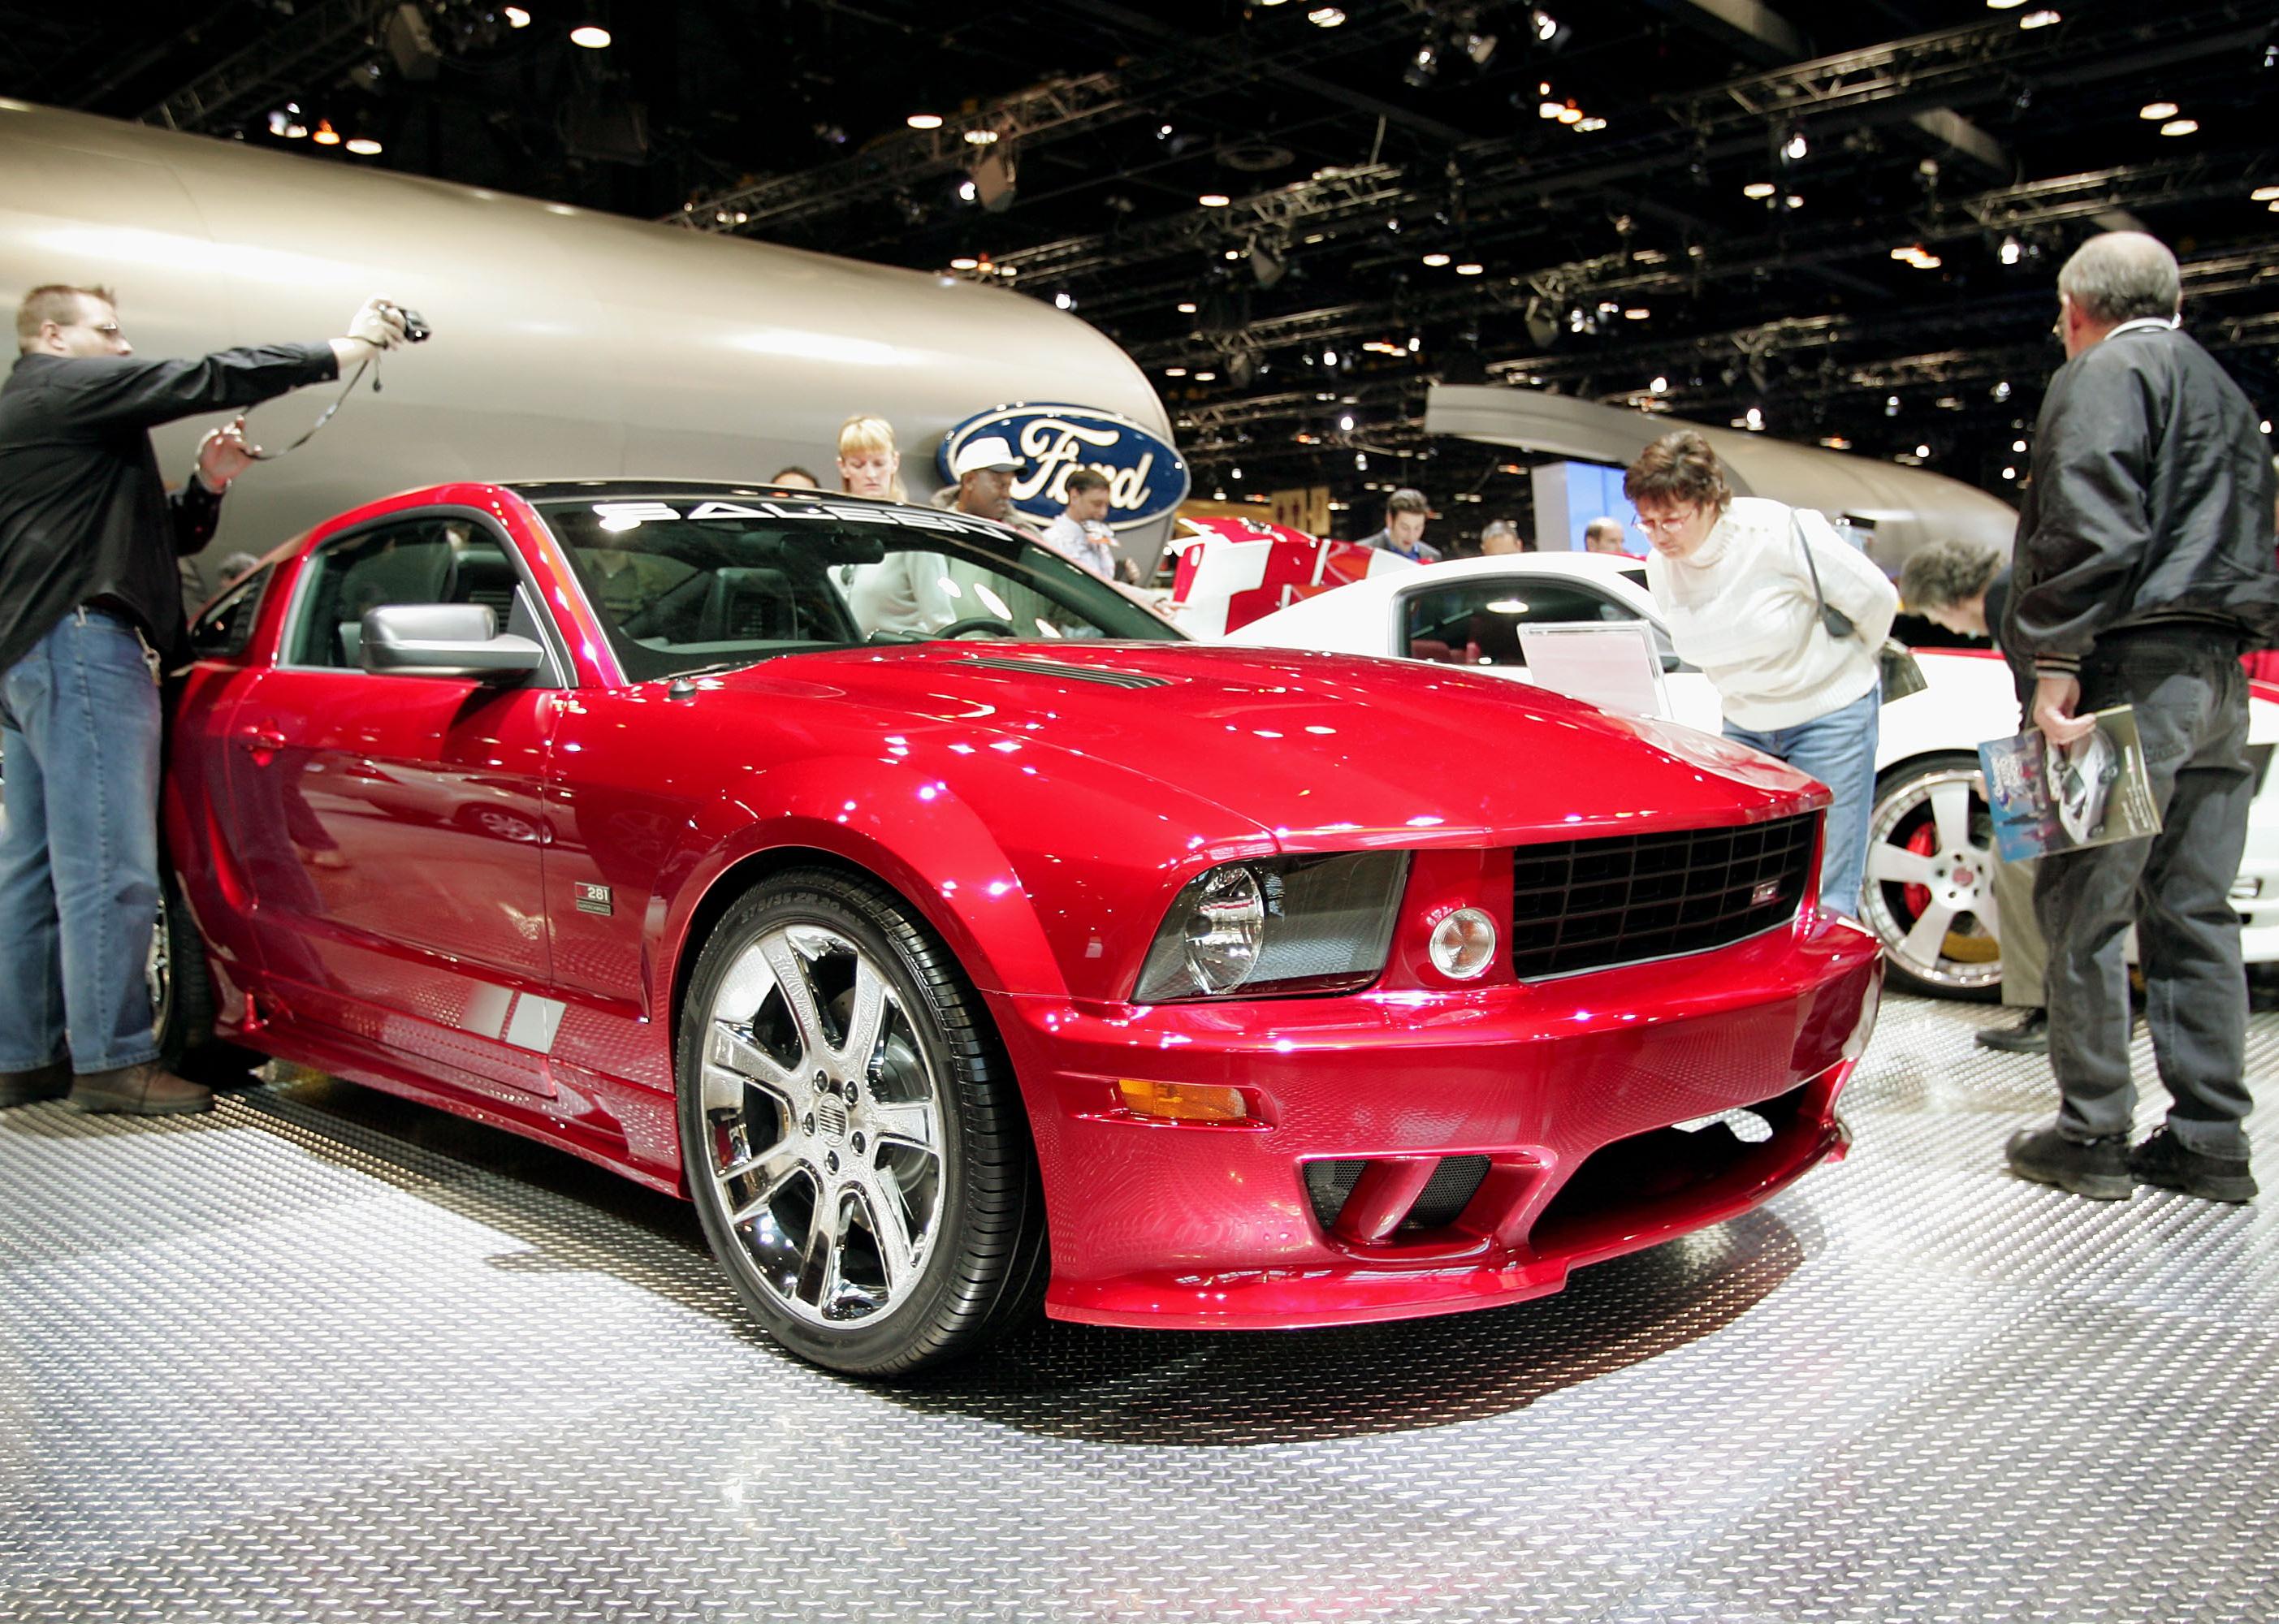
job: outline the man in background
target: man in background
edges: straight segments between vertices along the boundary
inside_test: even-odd
[[[1420,491],[1405,487],[1394,492],[1386,502],[1385,528],[1362,540],[1360,545],[1388,552],[1419,563],[1439,562],[1443,555],[1422,540],[1430,511],[1430,502]]]
[[[1485,556],[1515,555],[1528,550],[1515,525],[1508,519],[1495,519],[1484,525],[1480,534],[1480,553]]]
[[[1105,522],[1111,501],[1108,479],[1095,469],[1079,468],[1069,473],[1065,481],[1066,504],[1063,513],[1047,525],[1041,533],[1045,544],[1102,578],[1115,578],[1116,558]]]
[[[1608,517],[1600,517],[1590,521],[1586,525],[1585,534],[1585,551],[1595,553],[1620,555],[1627,554],[1623,540],[1623,525],[1619,520]]]
[[[1988,879],[1997,912],[2001,963],[2000,1000],[2004,1007],[2022,1012],[2012,1026],[1982,1029],[1975,1037],[1978,1046],[2007,1053],[2047,1053],[2049,1044],[2044,984],[2047,951],[2032,904],[2037,860],[2003,861],[1997,848]],[[1940,540],[1908,557],[1900,575],[1900,592],[1906,609],[1956,634],[1994,640],[1997,653],[2004,652],[1998,639],[2010,595],[2010,572],[1994,552],[1956,541]],[[2005,654],[2017,694],[2022,726],[2026,725],[2035,685],[2031,665]]]

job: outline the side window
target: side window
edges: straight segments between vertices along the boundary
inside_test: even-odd
[[[1506,577],[1476,579],[1412,594],[1405,609],[1407,652],[1409,657],[1456,665],[1515,667],[1526,664],[1518,635],[1521,626],[1630,621],[1638,618],[1631,609],[1583,586],[1555,578]]]
[[[432,516],[380,526],[328,546],[312,558],[290,636],[289,663],[303,667],[359,670],[363,617],[373,609],[400,605],[480,604],[494,609],[500,630],[519,629],[518,572],[503,541],[472,518]]]
[[[252,637],[263,597],[272,571],[266,566],[252,573],[210,604],[191,626],[189,636],[195,654],[199,658],[235,659],[243,655]]]

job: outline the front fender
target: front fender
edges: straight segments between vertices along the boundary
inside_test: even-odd
[[[827,854],[871,872],[907,899],[951,949],[969,978],[983,992],[1066,990],[1064,979],[1014,865],[984,820],[942,782],[870,757],[812,758],[764,774],[764,809],[726,799],[693,823],[689,839],[660,877],[659,896],[664,905],[658,992],[661,1006],[685,979],[684,957],[702,948],[691,937],[691,923],[717,914],[722,884],[739,888],[738,874],[770,854],[805,850]],[[656,1013],[669,1020],[669,1005]]]

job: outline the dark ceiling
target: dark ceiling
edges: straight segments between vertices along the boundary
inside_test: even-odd
[[[0,93],[646,216],[978,278],[1069,303],[1147,365],[1178,421],[1203,494],[1320,483],[1365,506],[1369,487],[1421,483],[1446,507],[1469,493],[1507,509],[1518,494],[1500,457],[1421,432],[1427,381],[1508,381],[1671,411],[1912,460],[2002,492],[2058,348],[2048,336],[2057,263],[2101,226],[2138,224],[2168,240],[2185,264],[2188,322],[2267,410],[2279,408],[2279,204],[2252,195],[2279,181],[2279,8],[2263,3],[1946,0],[1615,0],[1542,7],[1453,0],[869,1],[527,0],[528,27],[463,0],[196,0],[161,8],[0,4]],[[271,133],[319,121],[382,143],[375,157]],[[606,50],[569,42],[584,22],[610,29]]]

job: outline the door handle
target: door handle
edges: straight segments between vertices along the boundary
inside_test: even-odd
[[[288,739],[284,732],[273,724],[262,724],[247,727],[241,732],[241,739],[251,747],[270,751],[280,750],[288,744]]]

